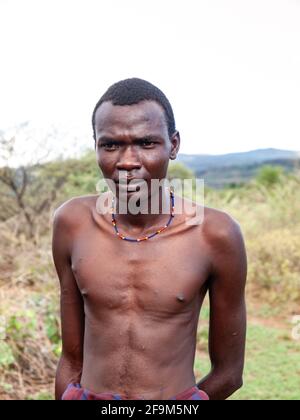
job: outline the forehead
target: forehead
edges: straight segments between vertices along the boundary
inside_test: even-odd
[[[149,132],[163,135],[167,135],[168,131],[164,110],[159,104],[154,101],[144,101],[137,104],[120,106],[114,105],[110,102],[104,102],[97,110],[95,116],[95,127],[96,137],[104,133],[107,135],[114,135],[126,133],[133,133],[137,135],[141,135]]]

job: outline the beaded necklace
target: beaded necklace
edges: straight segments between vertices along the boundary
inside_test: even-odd
[[[113,196],[112,207],[112,224],[114,228],[116,234],[121,240],[125,240],[131,242],[140,242],[151,239],[152,238],[161,233],[170,225],[172,221],[175,216],[174,211],[174,194],[172,190],[170,191],[171,207],[171,212],[170,217],[168,221],[164,226],[160,228],[150,235],[145,236],[140,238],[131,238],[127,237],[120,233],[117,227],[114,211],[114,205],[115,199]]]

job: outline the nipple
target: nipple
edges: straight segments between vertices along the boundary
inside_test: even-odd
[[[176,296],[177,300],[180,302],[184,302],[185,300],[184,296],[181,294],[180,294]]]

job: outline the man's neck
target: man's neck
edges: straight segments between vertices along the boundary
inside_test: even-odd
[[[157,227],[167,221],[168,215],[170,215],[171,210],[170,197],[170,193],[168,189],[160,190],[157,195],[151,195],[148,199],[141,201],[139,207],[141,210],[138,214],[134,214],[130,213],[130,207],[126,214],[122,214],[119,210],[122,206],[117,198],[116,199],[115,213],[117,224],[124,227],[128,230],[132,231],[133,234],[138,234],[144,231],[153,227]],[[153,206],[155,210],[153,213]],[[150,208],[152,203],[152,209]]]

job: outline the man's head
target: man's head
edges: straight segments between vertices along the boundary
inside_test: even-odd
[[[96,139],[95,120],[96,113],[99,107],[105,102],[110,102],[114,105],[118,105],[120,106],[137,104],[143,101],[155,101],[163,108],[170,138],[171,138],[175,131],[176,131],[174,115],[170,102],[162,91],[152,84],[144,80],[137,78],[130,78],[118,82],[109,87],[107,90],[97,103],[94,109],[92,117],[92,123],[94,139]]]
[[[98,164],[105,178],[110,179],[117,183],[120,177],[125,176],[128,180],[135,179],[141,179],[147,182],[149,189],[152,179],[162,180],[166,177],[169,161],[176,158],[180,142],[179,134],[176,130],[173,112],[170,103],[160,90],[148,82],[138,79],[128,79],[117,83],[108,89],[96,105],[92,118],[97,158]]]

